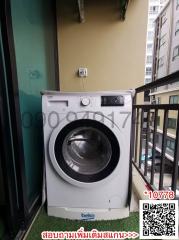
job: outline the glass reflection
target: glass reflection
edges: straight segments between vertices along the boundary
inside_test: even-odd
[[[63,155],[66,163],[71,168],[76,172],[87,175],[95,174],[103,170],[108,164],[110,160],[112,155],[112,151],[111,144],[105,134],[98,130],[94,128],[90,127],[79,127],[69,133],[64,140],[62,148]]]

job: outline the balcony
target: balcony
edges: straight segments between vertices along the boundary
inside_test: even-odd
[[[179,131],[179,103],[168,103],[170,102],[162,104],[156,104],[156,101],[153,101],[153,104],[137,104],[137,96],[141,93],[147,91],[153,93],[158,91],[156,90],[162,87],[171,86],[170,84],[174,84],[178,82],[179,78],[179,72],[175,73],[163,78],[136,89],[136,97],[134,106],[133,121],[133,134],[134,138],[133,163],[134,167],[146,183],[149,188],[153,190],[173,190],[176,195],[176,199],[179,199],[179,147],[178,143]],[[174,115],[176,119],[176,128],[173,127],[171,120],[170,115]]]
[[[179,104],[174,103],[166,104],[161,104],[156,101],[151,104],[138,104],[138,95],[147,91],[151,92],[156,91],[157,88],[167,86],[177,81],[179,77],[179,72],[176,73],[164,78],[140,87],[136,89],[136,94],[134,98],[133,113],[133,123],[131,145],[133,145],[131,158],[133,165],[133,186],[131,210],[138,210],[138,200],[144,198],[145,198],[142,191],[146,189],[157,190],[173,190],[176,196],[175,199],[179,199],[179,148],[178,144],[179,130]],[[32,227],[30,234],[28,234],[27,239],[32,239],[43,231],[43,226],[47,226],[51,229],[58,223],[60,227],[64,228],[62,219],[59,221],[46,215],[46,212],[42,209],[37,219]],[[172,135],[169,130],[171,126],[169,122],[170,111],[174,111],[177,118],[176,133]],[[128,221],[129,228],[138,231],[137,225],[131,223],[133,220],[135,223],[138,219],[136,213],[132,213],[127,221]],[[175,140],[175,144],[173,148],[172,152],[168,143],[167,145],[167,139],[173,137]],[[66,220],[66,224],[71,227],[77,228],[79,223],[78,222],[74,223]],[[126,221],[122,220],[111,223],[109,224],[120,224],[125,225]],[[97,223],[90,225],[95,227],[95,224],[100,224],[98,225],[104,229],[105,223]],[[89,225],[87,223],[84,225],[87,230]],[[160,122],[158,117],[160,114]]]
[[[143,71],[147,20],[147,1],[130,1],[126,0],[114,1],[85,1],[81,0],[59,1],[45,1],[41,0],[23,1],[19,4],[16,0],[4,0],[0,12],[2,24],[0,31],[0,78],[0,128],[1,144],[0,159],[2,163],[0,177],[0,183],[3,174],[4,182],[3,187],[4,197],[0,206],[0,240],[2,231],[13,239],[22,239],[26,233],[27,239],[39,239],[42,230],[77,230],[83,223],[85,228],[94,228],[114,230],[139,231],[138,203],[142,197],[138,195],[138,187],[142,191],[147,188],[154,189],[169,189],[175,191],[177,200],[179,196],[178,169],[178,130],[179,121],[177,116],[177,128],[174,133],[169,132],[167,128],[171,111],[179,112],[178,104],[161,104],[155,96],[155,105],[150,101],[157,88],[162,93],[170,91],[170,86],[178,81],[178,73],[152,83],[137,88],[133,107],[133,124],[131,140],[132,149],[131,156],[131,166],[133,162],[133,179],[129,193],[132,193],[131,208],[130,218],[119,221],[96,222],[90,223],[75,222],[49,217],[45,209],[45,204],[42,200],[43,146],[42,128],[43,123],[41,114],[41,100],[40,91],[46,89],[68,91],[100,91],[136,88],[143,82],[144,75]],[[81,67],[89,68],[89,78],[79,78],[77,70]],[[146,81],[150,81],[152,59],[150,53],[147,60],[148,66],[146,74]],[[149,40],[153,41],[152,20],[148,36]],[[161,126],[157,126],[157,117],[159,113],[163,116],[160,123]],[[149,41],[148,49],[151,54],[153,43]],[[153,18],[158,9],[152,8]],[[143,104],[143,97],[149,101]],[[32,232],[28,232],[32,225]],[[142,98],[138,97],[142,93]]]

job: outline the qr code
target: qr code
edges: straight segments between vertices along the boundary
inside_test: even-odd
[[[178,200],[140,200],[140,239],[179,239],[178,236]]]

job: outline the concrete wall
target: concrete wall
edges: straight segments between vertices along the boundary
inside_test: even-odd
[[[147,14],[148,0],[131,0],[127,12],[125,21],[121,22],[119,19],[119,1],[115,0],[85,0],[85,23],[78,23],[78,16],[77,1],[71,0],[62,0],[57,2],[58,36],[58,40],[60,85],[62,91],[85,91],[106,90],[129,89],[142,85],[144,81],[144,72],[147,20]],[[77,71],[79,67],[87,67],[89,75],[87,78],[82,79],[77,77]]]

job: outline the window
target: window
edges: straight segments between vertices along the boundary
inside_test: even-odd
[[[153,40],[154,36],[154,32],[153,31],[149,31],[148,34],[148,40]]]
[[[145,84],[150,83],[152,80],[150,76],[147,76],[145,79]]]
[[[148,28],[154,28],[155,25],[154,20],[155,19],[148,19]]]
[[[154,44],[150,43],[148,44],[147,45],[147,50],[148,52],[152,52],[153,45]]]
[[[151,112],[150,119],[151,122],[155,121],[154,120],[154,112]]]
[[[175,37],[179,32],[179,19],[176,23],[175,30]]]
[[[158,5],[159,0],[150,0],[150,4],[155,3],[156,4],[157,3]]]
[[[149,11],[150,14],[158,14],[159,10],[159,6],[150,6]]]
[[[167,139],[166,145],[168,149],[174,151],[175,149],[175,140],[171,140]]]
[[[168,118],[168,128],[175,129],[176,129],[176,119],[172,118]]]
[[[145,92],[144,90],[144,102],[150,102],[150,97],[149,93],[150,95],[150,90],[146,90]]]
[[[159,143],[159,136],[160,135],[156,134],[156,143]]]
[[[178,10],[179,8],[179,0],[176,0],[176,10]]]
[[[152,19],[154,18],[149,18],[148,20],[148,24],[154,23],[155,19],[156,18]]]
[[[154,29],[154,25],[155,27],[154,23],[150,23],[149,25],[148,23],[148,28],[150,29]]]
[[[174,96],[170,96],[169,99],[169,104],[178,104],[179,102],[179,95],[172,95]]]
[[[157,126],[160,126],[160,116],[157,116]]]
[[[163,15],[161,17],[161,26],[163,26],[167,20],[166,13],[167,12],[163,13]]]
[[[163,65],[164,67],[164,57],[162,57],[158,59],[158,69],[162,67]]]
[[[164,34],[160,39],[159,47],[160,45],[160,47],[164,45],[166,41],[166,34]]]
[[[151,56],[147,56],[147,63],[152,63],[153,57]]]
[[[174,61],[179,55],[179,45],[177,46],[173,49],[173,56],[172,61]]]
[[[156,97],[156,104],[161,104],[161,97]]]
[[[151,75],[152,73],[152,68],[150,67],[146,67],[146,75]]]

